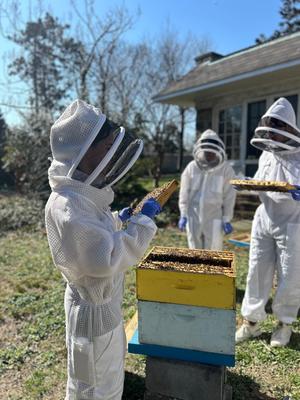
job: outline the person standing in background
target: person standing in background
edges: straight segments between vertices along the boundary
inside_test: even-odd
[[[223,233],[228,234],[233,231],[231,220],[233,216],[236,194],[235,189],[229,184],[229,180],[234,178],[235,172],[226,159],[225,147],[223,142],[214,130],[208,129],[203,133],[194,146],[193,153],[194,160],[187,165],[181,176],[181,181],[179,199],[180,218],[178,224],[179,229],[183,231],[186,227],[189,248],[194,249],[205,249],[222,250],[223,246]]]

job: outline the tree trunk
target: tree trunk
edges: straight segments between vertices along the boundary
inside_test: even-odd
[[[180,108],[180,118],[181,124],[180,129],[178,132],[178,145],[177,164],[177,172],[181,172],[183,163],[183,140],[184,136],[185,118],[185,109],[181,107]]]
[[[155,188],[159,187],[159,183],[161,178],[161,172],[164,159],[164,154],[163,152],[159,152],[158,155],[157,162],[155,167],[153,177],[154,175],[154,184]]]

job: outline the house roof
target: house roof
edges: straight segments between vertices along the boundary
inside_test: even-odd
[[[199,63],[188,73],[176,81],[171,82],[166,88],[153,97],[153,101],[166,101],[190,92],[200,91],[209,87],[221,85],[232,80],[242,79],[247,77],[254,73],[257,75],[265,73],[272,68],[278,68],[286,66],[300,64],[300,32],[285,36],[281,38],[235,52],[223,57],[213,52],[195,59]]]

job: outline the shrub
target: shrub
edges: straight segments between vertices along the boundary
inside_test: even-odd
[[[38,199],[15,195],[0,195],[0,235],[8,231],[26,227],[26,229],[33,230],[41,228],[44,224],[44,203]]]

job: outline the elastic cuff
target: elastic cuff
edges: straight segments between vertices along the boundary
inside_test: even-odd
[[[224,224],[225,223],[230,223],[231,220],[232,219],[226,216],[223,216],[222,220]]]

